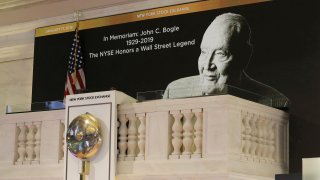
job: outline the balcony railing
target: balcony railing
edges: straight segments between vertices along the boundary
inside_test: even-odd
[[[64,110],[56,110],[54,111],[33,112],[25,113],[11,114],[0,118],[0,179],[3,180],[13,179],[20,180],[18,179],[47,180],[61,180],[63,174],[64,140]]]
[[[154,100],[136,103],[122,104],[118,106],[118,146],[117,179],[138,179],[144,178],[148,179],[165,178],[188,179],[192,178],[203,179],[218,179],[222,177],[238,176],[256,179],[274,179],[274,174],[287,173],[288,169],[288,114],[283,111],[228,95],[179,99]],[[64,110],[22,113],[6,115],[0,119],[0,180],[9,179],[62,179],[63,175],[64,139]]]
[[[118,143],[119,152],[117,165],[118,179],[124,179],[137,176],[168,175],[172,174],[183,177],[187,174],[197,174],[200,179],[199,171],[210,180],[210,174],[225,172],[236,173],[243,173],[250,176],[258,176],[266,178],[273,178],[276,173],[288,172],[288,114],[282,111],[235,97],[224,95],[219,96],[177,99],[157,100],[131,104],[123,104],[118,107],[119,128]]]

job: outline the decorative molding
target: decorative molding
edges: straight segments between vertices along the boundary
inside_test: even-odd
[[[1,1],[0,2],[0,10],[4,10],[18,7],[21,7],[33,4],[38,3],[45,1],[49,1],[47,0],[3,0]]]
[[[27,43],[29,44],[25,44],[12,46],[0,48],[0,63],[6,62],[9,61],[24,60],[28,60],[33,59],[34,49],[34,44],[32,43]]]

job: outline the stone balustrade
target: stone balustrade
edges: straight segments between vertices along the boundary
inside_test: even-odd
[[[288,114],[276,109],[228,95],[218,96],[177,99],[156,100],[118,105],[118,132],[117,179],[135,180],[142,179],[191,179],[222,180],[226,179],[239,180],[251,179],[260,180],[269,180],[274,179],[274,174],[288,173]],[[63,176],[64,138],[64,110],[11,114],[0,118],[0,180],[8,179],[61,180]]]
[[[64,141],[64,110],[57,110],[53,111],[48,111],[11,114],[1,117],[0,122],[0,180],[14,179],[16,180],[20,179],[45,180],[61,180],[63,171]]]
[[[164,179],[218,179],[274,179],[274,175],[278,173],[284,173],[288,171],[288,114],[279,110],[232,96],[231,95],[177,99],[156,100],[130,104],[123,104],[118,107],[119,130],[118,139],[118,147],[119,151],[117,167],[118,179],[155,179],[160,177]]]

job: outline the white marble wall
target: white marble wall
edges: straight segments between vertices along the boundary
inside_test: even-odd
[[[0,26],[0,116],[4,115],[6,105],[21,104],[31,103],[32,83],[33,54],[34,42],[34,30],[39,27],[47,26],[57,24],[74,21],[75,20],[72,13],[70,13],[65,15],[43,19],[39,19],[22,23]],[[129,12],[153,8],[195,1],[196,0],[141,0],[137,1],[128,0],[124,1],[121,1],[121,4],[110,4],[106,3],[107,6],[91,7],[89,9],[86,7],[79,7],[81,3],[77,4],[76,8],[80,9],[86,9],[82,11],[81,20],[112,15]],[[70,11],[75,10],[73,6],[70,6]],[[42,13],[40,12],[34,11],[33,13]]]
[[[32,81],[33,58],[24,59],[13,61],[1,62],[0,65],[0,115],[4,115],[6,105],[19,104],[26,104],[31,103]]]

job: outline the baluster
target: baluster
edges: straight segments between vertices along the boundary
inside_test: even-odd
[[[273,161],[275,161],[275,123],[271,120],[273,119],[270,119],[269,128],[268,127],[269,131],[269,147],[268,150],[269,148],[268,152],[269,150],[268,158]]]
[[[127,117],[129,118],[128,136],[128,152],[126,157],[125,160],[135,160],[136,155],[137,141],[137,134],[136,119],[135,115],[131,115]]]
[[[61,162],[64,158],[65,141],[65,127],[64,122],[60,121],[60,148],[59,159]]]
[[[254,156],[256,155],[257,143],[257,133],[258,135],[256,124],[257,119],[257,115],[253,114],[253,115],[250,120],[250,126],[252,131],[251,132],[251,142],[250,153],[253,157]]]
[[[25,162],[26,151],[25,147],[26,143],[25,145],[26,137],[26,128],[24,123],[20,123],[22,124],[17,124],[18,127],[20,131],[18,138],[18,146],[17,151],[19,152],[17,152],[19,157],[18,158],[16,164],[23,164],[24,160]]]
[[[118,142],[119,149],[120,153],[119,151],[118,159],[119,161],[123,161],[126,156],[127,144],[127,139],[128,129],[126,124],[128,120],[128,118],[124,115],[120,115],[119,118],[120,124],[121,122],[119,129],[119,144]]]
[[[26,126],[28,129],[27,133],[26,148],[26,159],[25,163],[30,164],[31,164],[31,163],[34,158],[34,134],[35,128],[34,130],[34,125],[32,123],[28,124],[30,123],[26,124]]]
[[[116,155],[117,159],[118,158],[120,153],[119,146],[120,138],[119,140],[120,135],[119,134],[120,122],[119,117],[116,122],[117,134],[117,140]],[[119,112],[118,113],[119,115]]]
[[[179,159],[180,157],[181,151],[180,151],[182,144],[182,127],[181,118],[183,117],[181,113],[178,111],[176,111],[171,112],[171,113],[174,118],[174,122],[172,128],[172,139],[173,151],[169,157],[171,159]]]
[[[281,146],[279,143],[277,149],[279,149],[281,154],[281,157],[279,159],[281,163],[287,165],[289,159],[288,154],[288,148],[289,148],[287,143],[288,137],[288,122],[280,122],[278,126],[279,126],[278,129],[279,130],[277,134],[279,135],[277,136],[281,138],[280,144],[281,142]]]
[[[282,127],[278,129],[280,130],[279,134],[281,134],[281,138],[282,140],[281,147],[278,143],[278,146],[280,146],[281,154],[281,163],[284,163],[287,168],[289,158],[288,155],[288,148],[289,148],[287,143],[289,139],[288,138],[288,134],[289,136],[288,132],[289,128],[288,130],[288,122],[284,122],[280,124],[281,126]]]
[[[286,128],[284,123],[280,122],[276,124],[277,140],[277,141],[275,146],[277,150],[276,153],[276,158],[275,158],[277,163],[280,164],[284,163],[285,161],[286,152],[287,150],[285,149],[286,145],[286,138],[285,140],[286,130],[285,132]]]
[[[192,135],[193,137],[193,130],[192,119],[194,115],[191,111],[192,110],[185,110],[183,111],[182,111],[184,118],[185,116],[185,121],[183,125],[183,144],[184,150],[180,158],[187,158],[187,159],[191,157],[191,149],[193,142]]]
[[[270,123],[269,119],[266,119],[266,122],[264,126],[265,131],[264,132],[265,136],[264,137],[264,147],[263,156],[265,160],[267,160],[269,155],[269,146],[270,138],[269,129]]]
[[[241,111],[241,124],[242,122],[241,127],[241,139],[242,137],[241,150],[243,154],[245,154],[246,142],[246,131],[245,133],[246,127],[246,120],[248,113],[243,113],[245,112]]]
[[[251,145],[251,141],[250,143],[251,137],[251,131],[250,122],[249,122],[251,118],[252,114],[248,114],[244,120],[245,122],[244,121],[245,128],[244,135],[245,133],[244,140],[245,138],[244,154],[248,155],[249,153],[249,152]]]
[[[256,151],[256,155],[259,159],[261,157],[262,147],[263,149],[262,144],[262,122],[263,122],[260,116],[259,116],[256,122],[257,130],[257,146]]]
[[[267,150],[267,144],[266,146],[267,138],[267,125],[268,123],[266,118],[263,118],[261,135],[261,158],[264,159],[266,158]]]
[[[194,134],[195,136],[194,140],[195,148],[196,148],[194,153],[192,154],[192,158],[201,158],[202,156],[202,143],[203,125],[203,116],[202,109],[199,110],[201,111],[192,111],[195,112],[196,120],[194,127],[195,132]]]
[[[146,127],[145,122],[146,120],[145,113],[141,113],[143,114],[138,114],[137,116],[140,122],[140,125],[138,129],[138,140],[139,154],[138,154],[136,159],[139,160],[144,160],[145,154],[145,139]]]
[[[35,155],[34,160],[35,163],[39,163],[40,161],[40,150],[41,134],[41,122],[34,122],[35,130],[35,137],[34,135],[35,143],[34,151]]]

